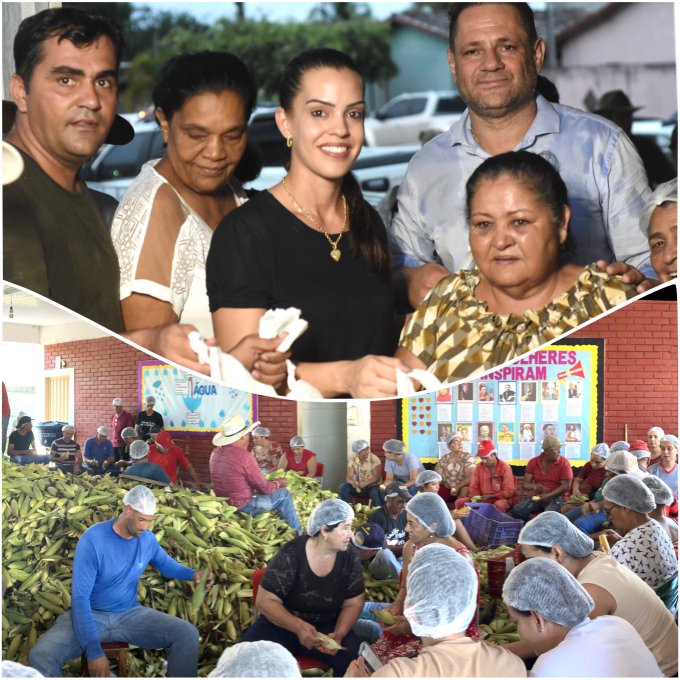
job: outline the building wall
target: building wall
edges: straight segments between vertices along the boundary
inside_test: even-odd
[[[568,40],[561,48],[561,62],[564,67],[618,63],[625,64],[664,64],[675,61],[674,3],[634,2],[623,4],[623,9],[614,13],[605,21]]]
[[[598,100],[607,91],[621,89],[627,94],[634,105],[644,107],[635,115],[641,117],[656,117],[665,119],[677,110],[676,62],[671,62],[666,64],[609,64],[574,66],[555,68],[543,68],[542,73],[555,83],[560,95],[560,103],[587,110],[585,99],[589,92]]]
[[[668,433],[678,434],[678,404],[677,303],[666,301],[643,301],[631,304],[574,333],[571,338],[605,338],[604,395],[604,439],[609,443],[625,438],[627,425],[627,440],[646,439],[647,430],[654,425],[660,426]]]
[[[447,41],[408,27],[394,27],[392,35],[392,58],[398,68],[398,74],[389,82],[388,97],[392,98],[402,93],[432,90],[451,90],[456,88],[448,64],[446,51],[448,46]]]

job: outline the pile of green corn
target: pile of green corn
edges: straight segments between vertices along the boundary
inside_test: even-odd
[[[2,658],[27,663],[27,653],[38,637],[50,628],[55,618],[70,607],[73,554],[79,537],[92,524],[113,518],[121,511],[123,495],[137,483],[109,477],[74,477],[39,465],[20,466],[4,461],[2,471],[3,582],[5,587],[2,618]],[[194,490],[153,488],[158,504],[152,530],[161,545],[174,559],[193,568],[213,571],[216,583],[204,594],[195,597],[192,583],[167,580],[150,566],[139,582],[139,603],[191,621],[198,627],[201,638],[199,673],[202,677],[211,671],[223,649],[237,641],[253,619],[251,576],[255,569],[265,566],[283,544],[294,537],[294,531],[276,514],[268,513],[255,517],[239,513],[221,498]],[[318,482],[287,471],[288,484],[303,530],[313,508],[322,500],[336,495],[320,488]],[[137,651],[129,656],[128,675],[153,678],[165,673],[158,653]],[[367,599],[390,602],[396,594],[396,582],[367,580]],[[358,515],[355,526],[365,521],[366,506],[357,506]],[[76,662],[66,670],[76,670]]]

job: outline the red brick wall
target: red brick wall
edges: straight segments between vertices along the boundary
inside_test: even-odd
[[[653,425],[661,426],[667,433],[677,434],[678,428],[678,400],[677,303],[673,301],[642,301],[631,304],[574,333],[572,338],[605,338],[604,395],[604,439],[609,443],[624,438],[624,425],[628,425],[628,441],[635,439],[646,439],[647,430]]]

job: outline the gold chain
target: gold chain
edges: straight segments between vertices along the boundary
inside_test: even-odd
[[[292,193],[284,177],[282,180],[282,186],[298,212],[304,215],[325,237],[331,245],[330,257],[336,262],[340,261],[341,253],[338,245],[343,235],[347,230],[348,222],[348,207],[345,195],[341,193],[341,197],[343,208],[343,221],[342,228],[336,239],[333,240],[321,223],[310,214],[301,204]]]

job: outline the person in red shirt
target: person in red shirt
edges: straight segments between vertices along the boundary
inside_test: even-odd
[[[173,484],[177,484],[177,469],[178,465],[184,469],[187,470],[192,480],[197,487],[201,487],[195,471],[193,467],[181,449],[173,444],[170,433],[166,431],[161,431],[155,437],[155,443],[149,446],[148,462],[158,465],[163,469],[170,478]]]
[[[498,458],[497,450],[491,441],[480,441],[476,455],[482,460],[474,469],[469,489],[470,497],[456,499],[455,508],[459,509],[473,497],[481,497],[478,501],[492,504],[502,512],[507,512],[512,506],[516,488],[515,480],[510,465]]]
[[[119,397],[113,398],[112,405],[114,412],[111,418],[111,441],[113,448],[115,461],[126,460],[130,460],[126,445],[121,433],[123,429],[135,426],[135,417],[130,413],[124,410],[123,405],[123,399]]]
[[[297,531],[298,536],[302,533],[300,524],[289,492],[285,487],[289,481],[284,478],[269,480],[264,478],[253,455],[247,449],[251,431],[261,424],[257,421],[247,425],[241,415],[231,416],[223,421],[218,432],[212,440],[216,448],[212,451],[209,463],[211,482],[216,495],[226,498],[228,503],[234,506],[241,512],[250,514],[254,516],[274,510],[278,511],[284,521]]]
[[[279,469],[295,471],[302,476],[311,477],[315,477],[317,470],[317,459],[316,454],[306,449],[303,438],[299,436],[295,436],[290,441],[290,449],[286,451],[279,461]]]
[[[567,459],[560,455],[560,449],[563,445],[556,436],[545,436],[542,445],[542,453],[528,462],[522,484],[517,493],[521,498],[511,509],[510,514],[517,519],[528,521],[531,515],[548,510],[559,512],[562,505],[568,498],[573,478],[573,472]]]

